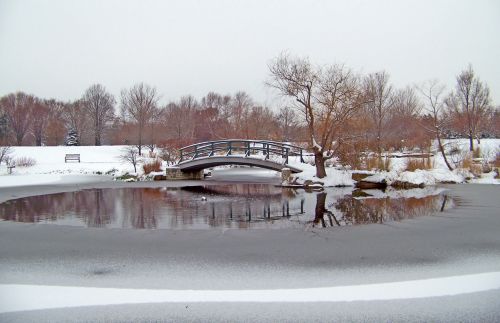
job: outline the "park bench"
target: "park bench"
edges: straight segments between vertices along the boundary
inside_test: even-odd
[[[65,157],[65,163],[70,160],[72,160],[80,162],[80,154],[66,154]]]
[[[7,167],[9,175],[10,174],[12,174],[12,169],[16,167],[15,165],[8,165]]]

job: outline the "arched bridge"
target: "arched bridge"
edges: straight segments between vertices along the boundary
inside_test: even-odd
[[[178,165],[179,169],[185,172],[196,171],[212,167],[224,165],[244,165],[257,167],[280,171],[284,168],[289,168],[294,173],[298,173],[302,171],[301,169],[288,165],[289,157],[297,157],[304,163],[304,156],[303,149],[300,147],[281,142],[253,140],[220,140],[199,143],[184,147],[179,150],[180,158]]]

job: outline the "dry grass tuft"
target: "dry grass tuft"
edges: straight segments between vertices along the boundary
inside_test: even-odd
[[[480,147],[476,147],[473,151],[473,158],[481,158],[482,156],[481,152]]]
[[[433,164],[430,157],[425,157],[427,158],[409,158],[407,161],[406,170],[409,171],[414,171],[418,169],[423,170],[433,169]]]
[[[34,158],[28,157],[18,157],[20,158],[15,159],[15,165],[18,167],[30,167],[36,165],[36,161]]]
[[[388,171],[390,167],[391,163],[391,159],[387,157],[373,156],[369,156],[365,158],[365,169],[368,170],[375,170]]]
[[[161,160],[157,158],[154,161],[145,163],[143,166],[144,173],[147,174],[151,173],[152,172],[156,172],[161,171],[161,164],[162,164]]]
[[[460,167],[466,169],[471,169],[473,165],[473,160],[471,155],[469,154],[462,159],[462,160],[460,164]]]
[[[499,151],[496,155],[495,160],[493,162],[493,166],[498,168],[499,166],[500,168],[500,153]]]

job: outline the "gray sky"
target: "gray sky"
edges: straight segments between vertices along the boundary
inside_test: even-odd
[[[456,75],[470,63],[482,80],[489,84],[494,104],[500,104],[500,1],[325,1],[288,0],[232,1],[189,0],[181,1],[133,1],[53,0],[49,1],[13,0],[0,0],[0,95],[19,90],[43,97],[70,100],[79,98],[87,87],[94,83],[101,83],[118,98],[120,90],[141,81],[157,87],[164,103],[188,93],[200,98],[209,91],[216,91],[224,94],[244,90],[262,104],[274,105],[274,93],[263,84],[268,77],[267,63],[283,51],[300,56],[308,56],[312,62],[319,64],[344,63],[358,72],[367,73],[385,69],[390,73],[393,84],[400,87],[438,77],[451,90]]]

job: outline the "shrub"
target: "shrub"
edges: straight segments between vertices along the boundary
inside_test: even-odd
[[[375,170],[373,169],[384,171],[388,171],[390,167],[391,163],[391,161],[389,157],[374,156],[367,156],[365,159],[365,165],[367,170]]]
[[[389,171],[390,165],[391,165],[391,161],[389,157],[386,156],[384,159],[381,155],[379,158],[378,156],[378,169],[384,171]]]
[[[161,160],[157,158],[158,159],[152,160],[154,161],[144,163],[143,165],[143,169],[145,174],[148,174],[152,172],[156,172],[161,171]]]
[[[473,158],[480,158],[482,157],[480,147],[476,147],[473,151]]]
[[[377,158],[372,156],[366,156],[364,159],[364,168],[367,170],[372,170],[377,168]]]
[[[460,165],[460,167],[466,169],[471,169],[473,162],[472,158],[470,154],[468,154],[461,160]]]
[[[427,158],[410,158],[407,160],[406,169],[408,171],[414,171],[418,169],[423,170],[432,169],[433,167],[432,162],[430,157],[425,157]]]
[[[494,167],[498,167],[496,168],[500,167],[500,152],[497,152],[496,156],[494,162],[493,160]]]
[[[349,145],[345,144],[340,146],[337,152],[338,157],[341,164],[345,166],[349,166],[353,169],[360,169],[363,167],[362,162],[363,162],[362,158],[362,154],[359,153],[362,149],[361,145],[354,143]]]
[[[36,164],[36,160],[32,158],[28,157],[20,157],[15,160],[15,165],[18,167],[30,167],[35,165]]]

